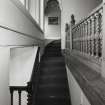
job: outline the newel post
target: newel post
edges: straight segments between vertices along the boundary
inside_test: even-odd
[[[103,19],[102,25],[103,23],[102,32],[103,38],[102,41],[103,39],[102,45],[103,43],[102,48],[102,72],[101,72],[103,77],[105,77],[105,0],[103,0],[103,5],[104,3],[103,8],[103,16],[102,21]]]
[[[70,28],[70,50],[74,49],[73,48],[73,34],[72,29],[74,25],[75,27],[75,19],[74,14],[71,15]]]

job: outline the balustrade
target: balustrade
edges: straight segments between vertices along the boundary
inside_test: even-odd
[[[10,86],[10,90],[11,98],[11,105],[13,105],[14,92],[16,92],[17,90],[18,94],[18,100],[19,98],[18,103],[20,105],[21,105],[21,95],[23,91],[27,92],[27,87],[25,86]]]
[[[72,30],[71,31],[72,35],[71,33],[72,37],[72,50],[79,51],[81,54],[91,56],[96,59],[98,60],[96,61],[101,61],[102,55],[102,38],[103,40],[102,36],[103,38],[102,31],[102,23],[103,11],[103,7],[101,7],[97,9],[86,18],[82,20],[82,21],[75,25],[71,27]]]

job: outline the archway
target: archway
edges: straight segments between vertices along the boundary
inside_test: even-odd
[[[45,0],[45,9],[44,13],[45,19],[45,38],[48,39],[56,39],[54,40],[59,39],[61,38],[61,8],[59,2],[60,1],[54,0]]]

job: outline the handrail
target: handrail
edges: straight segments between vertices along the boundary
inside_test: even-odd
[[[78,25],[82,23],[89,18],[91,18],[89,17],[95,14],[93,13],[100,11],[98,10],[103,9],[103,5],[105,4],[101,3],[99,6],[92,10],[92,12],[87,15],[87,16],[83,18],[76,24],[71,28],[74,28]]]
[[[13,100],[14,92],[17,91],[18,91],[19,97],[19,105],[21,105],[21,94],[24,90],[25,91],[28,93],[27,97],[28,97],[27,101],[28,101],[27,105],[32,105],[34,95],[35,97],[36,95],[36,93],[38,84],[39,70],[40,65],[39,58],[40,51],[40,47],[38,47],[38,48],[35,61],[34,64],[32,73],[30,81],[27,83],[27,86],[10,86],[11,101],[11,105],[13,105]]]

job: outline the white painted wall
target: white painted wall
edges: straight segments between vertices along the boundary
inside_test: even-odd
[[[10,52],[10,48],[9,46],[13,47],[20,46],[24,46],[39,45],[43,43],[44,36],[42,31],[36,23],[30,14],[25,9],[23,6],[23,4],[18,0],[0,0],[0,105],[10,105],[10,101],[9,84],[10,86],[9,79],[9,74]],[[15,77],[16,73],[15,74],[13,70],[14,75],[10,74],[14,77],[12,81],[11,79],[11,84],[15,85],[26,85],[26,83],[25,82],[29,80],[29,76],[32,71],[29,71],[32,70],[33,59],[35,59],[35,47],[34,50],[30,48],[31,49],[24,50],[26,51],[25,53],[23,49],[23,54],[22,52],[20,53],[17,49],[16,55],[20,54],[22,59],[19,58],[17,60],[18,60],[17,62],[19,63],[19,59],[20,59],[21,62],[26,60],[26,63],[21,67],[20,66],[16,68],[18,69],[20,67],[21,69],[20,70],[26,66],[27,66],[27,72],[26,74],[25,71],[17,71],[19,74],[19,72],[25,74],[25,75],[22,80],[22,75],[17,74],[19,75],[16,77],[20,76],[21,81],[19,81],[20,79],[16,78]],[[16,82],[13,81],[16,79],[18,81],[17,83],[20,82],[19,84],[15,84]],[[15,57],[15,53],[16,49],[13,54],[14,54]],[[24,79],[25,76],[27,77],[27,78]],[[13,62],[14,64],[16,63],[14,62]],[[30,52],[32,51],[33,53]],[[29,68],[30,70],[28,71]],[[25,105],[25,101],[24,104]],[[24,55],[25,54],[27,55]],[[24,58],[25,57],[27,58]],[[15,62],[15,59],[14,60]],[[14,66],[13,67],[14,69]],[[23,83],[24,81],[24,84]]]
[[[3,43],[1,44],[5,44],[6,40],[8,43],[8,40],[4,39],[7,37],[12,40],[10,41],[12,44],[13,40],[11,39],[19,39],[18,42],[19,43],[20,43],[19,41],[23,42],[23,45],[25,40],[26,44],[28,39],[28,43],[30,41],[31,43],[35,43],[36,39],[35,41],[36,37],[38,41],[39,38],[39,40],[44,38],[44,36],[41,30],[38,26],[34,20],[25,9],[19,0],[0,0],[0,26],[2,26],[7,27],[18,32],[20,32],[22,33],[18,33],[18,36],[15,31],[14,33],[13,31],[8,34],[6,31],[5,34],[3,29],[0,29],[1,33],[0,31],[1,36],[0,34],[0,40],[4,40],[2,41]]]
[[[26,0],[20,0],[23,5],[24,5],[25,1]]]
[[[44,30],[44,0],[40,0],[40,25],[42,30]]]
[[[9,85],[12,86],[25,86],[28,84],[26,83],[30,81],[30,80],[33,68],[36,55],[37,51],[37,48],[39,47],[25,47],[21,48],[11,48],[10,53],[10,78],[9,82],[10,80]]]
[[[72,74],[68,68],[69,67],[65,67],[67,68],[67,73],[69,86],[71,99],[72,105],[91,105],[89,101],[88,100],[80,87],[76,81]]]
[[[28,0],[29,11],[31,15],[34,19],[36,19],[36,21],[38,20],[34,17],[37,15],[35,14],[36,12],[36,0]]]
[[[60,39],[61,35],[61,14],[60,10],[55,8],[56,9],[52,8],[51,8],[50,12],[47,12],[49,13],[45,15],[45,38],[48,39]],[[48,17],[59,17],[59,21],[58,19],[59,22],[58,23],[60,24],[56,25],[49,25],[48,22]]]
[[[12,45],[31,45],[39,43],[38,42],[42,43],[44,41],[41,41],[32,37],[25,36],[21,34],[8,30],[4,29],[5,28],[0,28],[0,46],[5,45],[5,46]]]
[[[61,26],[62,28],[61,27],[62,33],[62,35],[61,33],[62,37],[62,49],[66,48],[65,47],[65,42],[64,44],[65,40],[65,23],[69,22],[67,23],[69,23],[71,18],[71,14],[74,14],[77,22],[82,18],[86,16],[96,7],[103,1],[101,0],[60,0],[58,1],[62,1],[61,8],[62,6],[62,20],[61,18],[62,22]]]
[[[39,5],[39,0],[29,0],[29,5],[28,3],[29,7],[29,11],[31,15],[36,21],[39,25],[39,20],[40,22],[39,18],[40,20],[39,15],[39,10],[40,12],[39,8],[40,4]]]
[[[8,71],[9,65],[10,51],[10,50],[11,49],[7,48],[0,47],[0,105],[10,105],[10,96],[9,89],[8,84],[9,86],[9,80],[8,82],[9,78],[9,69]]]

